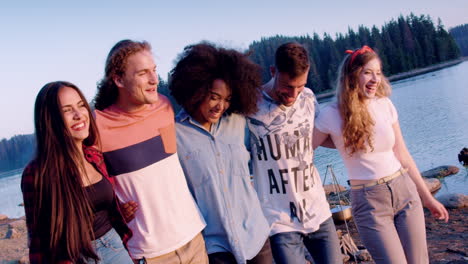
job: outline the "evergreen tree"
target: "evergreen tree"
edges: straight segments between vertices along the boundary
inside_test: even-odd
[[[408,17],[399,16],[396,20],[392,19],[383,25],[380,31],[375,25],[370,29],[359,25],[357,33],[349,27],[346,34],[336,33],[335,40],[326,32],[322,40],[318,34],[294,37],[289,37],[277,35],[269,38],[263,38],[259,41],[254,41],[248,48],[253,52],[251,58],[261,66],[263,70],[262,76],[264,83],[270,79],[269,67],[274,64],[274,54],[278,46],[288,41],[296,41],[304,45],[309,50],[311,65],[307,85],[317,93],[333,88],[339,64],[345,55],[344,50],[359,48],[363,45],[368,45],[377,51],[382,60],[384,72],[387,76],[434,64],[443,61],[455,59],[461,55],[457,45],[468,47],[467,32],[466,26],[462,29],[455,29],[453,34],[457,37],[457,41],[446,31],[440,20],[436,29],[431,18],[425,15],[417,16],[412,13]]]
[[[0,172],[23,168],[32,158],[34,153],[35,145],[35,138],[33,134],[27,135],[16,135],[8,140],[3,138],[0,142]]]
[[[459,49],[461,55],[464,56],[468,56],[468,24],[464,24],[453,28],[449,30],[450,34],[453,38],[453,40]],[[453,49],[454,49],[453,44],[451,44],[452,48]]]

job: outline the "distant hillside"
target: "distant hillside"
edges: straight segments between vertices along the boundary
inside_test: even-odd
[[[26,135],[16,135],[9,139],[2,139],[0,142],[0,172],[3,172],[22,168],[30,161],[34,154],[35,138],[34,134],[30,134]]]
[[[451,35],[452,35],[458,46],[463,57],[464,56],[468,56],[468,24],[463,24],[465,25],[460,25],[450,29],[449,31]]]

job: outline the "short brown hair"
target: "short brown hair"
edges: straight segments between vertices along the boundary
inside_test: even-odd
[[[97,93],[93,101],[95,108],[99,110],[102,110],[115,103],[118,97],[118,88],[114,82],[112,77],[124,75],[128,57],[138,52],[146,50],[151,52],[151,45],[145,41],[139,42],[126,39],[127,40],[122,40],[115,44],[107,56],[105,68],[105,77],[97,84]]]
[[[282,73],[287,73],[292,79],[300,75],[305,73],[309,71],[310,65],[309,56],[307,51],[304,46],[296,42],[290,42],[283,44],[276,50],[275,57],[275,66],[278,71]]]

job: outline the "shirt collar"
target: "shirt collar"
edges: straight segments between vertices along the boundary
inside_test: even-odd
[[[186,110],[182,108],[178,113],[176,117],[176,122],[185,123],[189,123],[192,125],[196,126],[201,127],[201,126],[198,121],[197,121],[192,117],[190,115]],[[210,133],[215,133],[222,121],[222,119],[226,117],[227,115],[227,113],[225,112],[218,121],[218,122],[212,125]]]
[[[178,113],[176,117],[176,121],[181,122],[183,122],[188,119],[191,119],[190,115],[186,112],[184,108],[182,108]]]

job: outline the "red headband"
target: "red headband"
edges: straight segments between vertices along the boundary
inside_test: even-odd
[[[350,50],[346,50],[345,53],[350,54],[351,54],[350,64],[352,64],[356,56],[362,54],[367,53],[365,52],[370,52],[375,53],[369,46],[365,45],[361,47],[363,48],[358,49],[354,51]]]

